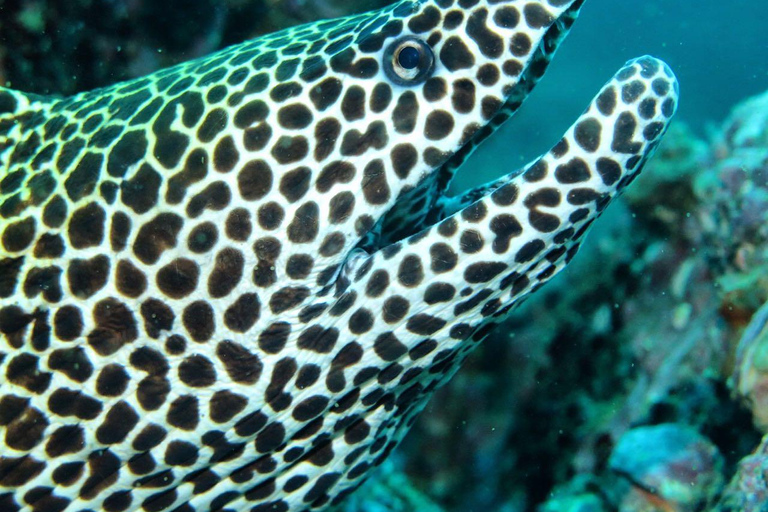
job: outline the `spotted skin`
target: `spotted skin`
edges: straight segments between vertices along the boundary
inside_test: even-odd
[[[554,149],[529,166],[453,199],[444,194],[453,172],[476,145],[514,112],[539,78],[580,10],[583,0],[427,0],[400,2],[380,11],[288,29],[134,81],[64,99],[42,98],[0,88],[0,465],[0,511],[212,511],[293,512],[325,509],[347,496],[396,446],[435,389],[449,379],[469,352],[512,308],[557,273],[573,257],[587,229],[608,204],[635,177],[652,154],[677,106],[677,83],[666,65],[648,56],[626,64]],[[397,69],[396,53],[407,38],[431,67]]]

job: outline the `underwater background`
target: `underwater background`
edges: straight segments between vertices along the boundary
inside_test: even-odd
[[[508,123],[493,141],[498,144],[514,144],[521,166],[548,149],[590,101],[594,92],[626,61],[641,55],[648,54],[661,58],[672,67],[681,84],[681,99],[677,118],[687,123],[697,135],[704,135],[726,117],[735,104],[768,88],[768,40],[764,25],[768,17],[768,2],[749,0],[700,0],[588,0],[577,22],[549,68],[547,74],[531,95],[513,123]],[[472,173],[464,173],[458,180],[465,178]],[[489,159],[495,151],[489,147]]]
[[[601,86],[626,60],[648,53],[668,61],[681,82],[681,105],[676,122],[653,162],[619,204],[612,206],[572,265],[496,330],[444,390],[440,390],[394,457],[347,505],[345,512],[449,512],[768,511],[768,443],[760,440],[768,430],[768,279],[768,38],[765,34],[768,2],[753,0],[589,0],[542,82],[517,116],[490,139],[457,178],[456,190],[499,176],[499,155],[508,155],[511,144],[521,165],[553,145]],[[66,95],[138,76],[292,24],[371,9],[390,2],[378,0],[193,0],[170,2],[145,0],[0,0],[0,83],[29,92]]]

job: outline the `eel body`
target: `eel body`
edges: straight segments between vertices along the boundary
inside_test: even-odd
[[[497,169],[500,179],[451,199],[445,193],[455,169],[477,145],[516,110],[538,80],[581,9],[583,0],[405,0],[378,11],[288,29],[128,82],[66,98],[41,97],[0,88],[0,509],[4,512],[146,511],[207,512],[291,512],[324,510],[343,499],[393,450],[432,394],[511,308],[551,278],[571,260],[589,226],[651,157],[677,106],[677,83],[668,66],[648,56],[629,62],[608,83],[554,149],[522,169]]]

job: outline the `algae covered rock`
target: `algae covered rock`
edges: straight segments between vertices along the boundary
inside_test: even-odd
[[[0,85],[41,94],[68,95],[144,75],[161,68],[208,54],[223,47],[296,24],[371,10],[392,2],[385,0],[358,0],[353,2],[336,0],[196,0],[189,2],[160,2],[152,0],[114,1],[88,0],[37,0],[33,2],[10,0],[0,4]]]
[[[768,435],[753,454],[745,458],[739,463],[737,472],[723,493],[722,498],[712,512],[768,512]]]
[[[545,503],[537,507],[536,512],[610,512],[616,508],[610,503],[606,492],[603,488],[603,482],[598,478],[592,475],[582,474],[567,483],[556,488]]]
[[[735,368],[731,384],[736,394],[743,399],[752,412],[755,426],[763,432],[768,432],[768,305],[764,305],[753,317],[741,338],[737,351]]]
[[[609,461],[609,468],[630,483],[630,490],[620,499],[619,508],[622,512],[650,512],[659,509],[675,512],[694,512],[700,510],[718,494],[724,482],[723,472],[724,460],[712,442],[690,427],[676,424],[664,424],[655,426],[639,427],[628,432],[620,439]]]

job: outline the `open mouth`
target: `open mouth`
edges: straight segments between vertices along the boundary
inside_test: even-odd
[[[505,92],[505,101],[493,117],[482,126],[478,126],[474,132],[440,167],[436,169],[416,187],[402,192],[394,206],[356,247],[369,253],[398,242],[430,226],[434,225],[493,191],[520,173],[523,168],[455,196],[448,195],[448,190],[455,174],[488,137],[492,136],[504,123],[511,119],[544,75],[549,64],[574,23],[585,0],[576,0],[556,19],[552,22],[512,88]],[[418,219],[420,222],[404,222],[404,219]]]

